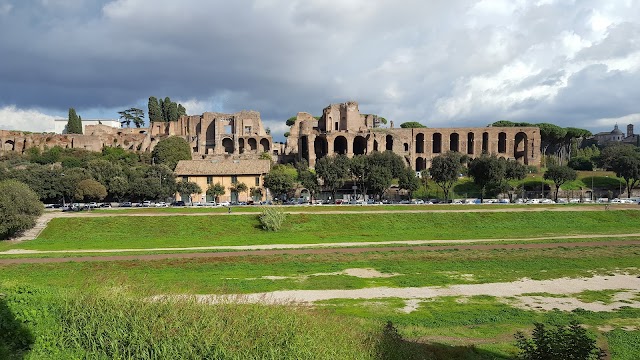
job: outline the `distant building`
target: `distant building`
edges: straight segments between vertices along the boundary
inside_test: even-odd
[[[634,133],[634,128],[633,124],[628,124],[626,134],[622,132],[616,123],[613,130],[609,132],[601,132],[594,135],[594,139],[597,141],[598,145],[605,145],[609,143],[619,142],[624,143],[632,144],[637,146],[640,145],[640,135]]]
[[[121,124],[119,120],[109,119],[82,119],[83,130],[83,134],[86,133],[86,126],[89,125],[99,125],[99,124],[115,128],[121,128]],[[67,134],[66,127],[69,119],[55,119],[54,121],[55,127],[54,125],[54,130],[56,134]]]
[[[206,195],[206,192],[209,186],[218,183],[225,187],[225,193],[219,197],[219,202],[248,202],[253,201],[258,202],[264,200],[266,195],[266,190],[264,187],[264,176],[269,172],[271,165],[271,160],[251,159],[223,159],[204,160],[183,160],[179,161],[176,167],[175,172],[177,180],[193,182],[199,185],[202,190],[202,194],[193,194],[192,200],[198,202],[208,202],[216,200]],[[250,191],[239,193],[233,190],[235,185],[239,183],[244,183],[248,190],[255,188],[261,190],[261,196],[252,196]],[[188,201],[188,199],[181,199],[179,194],[177,195],[180,200]]]

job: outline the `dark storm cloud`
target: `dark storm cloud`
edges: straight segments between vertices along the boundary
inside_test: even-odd
[[[0,0],[0,54],[0,108],[14,105],[16,109],[40,108],[61,114],[70,106],[83,109],[118,109],[135,104],[144,104],[149,96],[169,96],[189,104],[195,111],[257,109],[272,129],[285,130],[281,122],[301,110],[317,115],[329,103],[357,99],[363,112],[378,113],[397,122],[420,121],[431,126],[483,125],[496,119],[526,119],[544,116],[575,121],[591,121],[599,118],[623,116],[638,111],[628,105],[637,92],[625,85],[636,80],[639,69],[631,64],[638,53],[638,4],[550,1],[542,3],[501,1],[366,1],[362,0],[306,1],[167,1],[133,0],[101,1],[61,0]],[[625,87],[626,95],[600,94],[599,87]],[[588,96],[601,96],[594,102]]]

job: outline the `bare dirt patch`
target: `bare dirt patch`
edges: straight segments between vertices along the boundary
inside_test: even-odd
[[[290,290],[240,295],[195,295],[196,300],[207,303],[215,303],[232,299],[239,299],[243,302],[256,303],[312,303],[317,301],[335,299],[359,299],[398,298],[417,301],[408,302],[403,311],[414,311],[419,304],[419,299],[427,299],[444,296],[452,296],[465,297],[484,295],[500,298],[516,298],[504,301],[514,306],[520,306],[530,309],[549,310],[556,308],[567,310],[572,310],[579,307],[596,311],[611,311],[624,306],[640,308],[640,301],[634,300],[634,293],[640,292],[640,278],[632,275],[616,274],[605,276],[596,276],[589,278],[563,278],[547,280],[539,280],[523,279],[511,282],[455,285],[444,287],[421,287],[393,288],[383,287],[345,290]],[[612,304],[604,304],[597,302],[585,303],[573,298],[562,298],[538,296],[522,296],[527,293],[576,294],[586,290],[621,290],[620,295]]]
[[[386,278],[401,275],[403,275],[398,273],[382,273],[375,269],[371,268],[351,268],[341,271],[337,272],[325,273],[316,273],[308,275],[288,276],[263,276],[259,278],[230,278],[228,279],[241,280],[284,280],[291,279],[300,281],[304,281],[310,277],[317,276],[336,276],[343,275],[356,277],[361,278]]]

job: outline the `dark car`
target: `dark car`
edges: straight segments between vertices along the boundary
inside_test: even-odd
[[[185,202],[183,201],[173,201],[175,202],[171,203],[171,206],[177,206],[179,207],[186,206]]]

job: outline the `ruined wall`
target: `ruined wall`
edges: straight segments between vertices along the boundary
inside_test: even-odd
[[[316,125],[307,117],[307,113],[299,113],[295,123],[292,127],[285,150],[286,154],[293,155],[297,160],[306,159],[311,166],[315,166],[316,160],[327,155],[343,154],[349,157],[361,154],[368,154],[374,151],[384,151],[389,150],[403,157],[413,170],[419,171],[430,167],[432,158],[449,151],[456,151],[474,158],[484,153],[495,154],[500,157],[516,160],[528,165],[540,166],[540,142],[539,129],[535,127],[507,128],[488,127],[478,128],[417,128],[413,129],[391,128],[378,128],[379,118],[372,115],[361,115],[355,101],[342,104],[333,104],[325,108],[322,116]]]
[[[152,122],[149,128],[114,128],[104,125],[89,125],[85,127],[85,134],[39,134],[0,130],[0,140],[3,151],[23,152],[28,148],[37,147],[42,150],[56,146],[64,148],[81,148],[92,151],[101,151],[104,146],[120,147],[130,150],[151,151],[161,139],[171,136],[183,137],[191,146],[193,159],[201,159],[218,157],[254,159],[264,152],[274,153],[272,137],[267,134],[262,124],[259,113],[254,111],[242,111],[234,114],[226,114],[207,112],[201,115],[183,116],[174,122]]]

